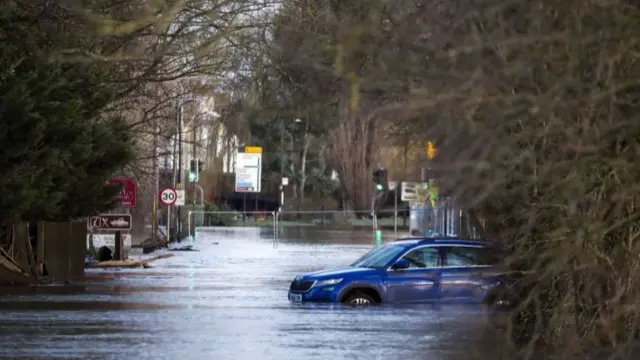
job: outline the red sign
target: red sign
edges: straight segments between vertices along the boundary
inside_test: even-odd
[[[119,201],[122,207],[127,208],[133,208],[136,206],[137,198],[137,184],[134,178],[116,177],[109,179],[108,183],[112,185],[120,184],[124,185],[122,190],[120,194],[116,196],[116,201]]]

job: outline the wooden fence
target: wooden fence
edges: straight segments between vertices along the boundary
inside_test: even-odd
[[[0,239],[0,284],[15,283],[36,283],[44,281],[64,282],[80,278],[84,276],[84,262],[87,234],[86,221],[74,221],[72,222],[55,222],[21,223],[6,228]]]

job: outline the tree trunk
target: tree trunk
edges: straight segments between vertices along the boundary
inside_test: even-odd
[[[303,149],[301,158],[300,173],[301,171],[300,188],[300,202],[303,202],[305,198],[305,187],[307,178],[306,169],[307,157],[310,139],[309,140],[308,126],[308,122],[307,120],[303,141]]]
[[[291,182],[292,192],[292,198],[296,200],[297,203],[298,197],[298,186],[295,181],[293,181]],[[291,162],[290,167],[290,171],[292,175],[294,174],[295,170],[295,166],[293,162]]]

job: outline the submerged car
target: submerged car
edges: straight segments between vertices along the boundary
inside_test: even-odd
[[[501,274],[497,266],[500,261],[500,251],[489,243],[485,242],[456,239],[413,238],[399,240],[382,246],[367,253],[348,267],[339,269],[319,271],[300,275],[291,283],[287,298],[293,302],[321,302],[344,303],[354,305],[369,305],[387,303],[457,303],[478,304],[485,303],[493,288],[501,284]]]

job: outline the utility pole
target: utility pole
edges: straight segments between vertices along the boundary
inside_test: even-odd
[[[192,147],[192,158],[195,165],[195,172],[196,176],[193,180],[192,185],[192,210],[191,214],[195,214],[196,198],[196,183],[199,175],[199,171],[198,167],[199,167],[197,156],[197,133],[196,128],[197,130],[196,124],[197,116],[193,118],[192,129],[193,134],[192,139],[193,142]],[[195,215],[192,221],[194,229],[195,231]],[[189,229],[190,235],[193,230]]]
[[[279,212],[283,212],[284,202],[284,190],[285,186],[284,181],[284,166],[285,168],[284,159],[285,150],[284,148],[285,126],[284,118],[281,122],[281,126],[280,157],[280,187],[279,185],[280,193],[280,203]],[[287,181],[288,183],[288,178]]]
[[[381,246],[382,242],[382,231],[378,227],[377,215],[376,208],[376,200],[383,197],[385,193],[389,189],[388,178],[388,171],[384,168],[380,167],[373,172],[373,177],[374,189],[371,202],[371,207],[372,225],[374,233],[374,238],[376,246],[377,247]]]
[[[172,133],[171,136],[170,147],[171,145],[171,175],[172,173],[171,180],[172,186],[175,190],[177,181],[177,158],[178,148],[177,139],[178,135],[176,130],[176,133]],[[175,237],[172,233],[171,224],[174,222],[172,218],[174,215],[171,211],[171,206],[167,206],[167,232],[170,241],[175,240]],[[176,103],[176,123],[178,122],[179,112],[179,105],[180,104]],[[178,230],[177,220],[174,225]],[[177,234],[177,230],[173,232]]]
[[[158,121],[156,118],[153,123],[154,124],[153,129],[153,161],[154,179],[153,202],[152,231],[152,235],[151,238],[154,243],[157,240],[158,230],[158,208],[159,186],[159,170],[158,147],[158,142],[159,130]]]
[[[183,105],[182,100],[180,97],[178,100],[177,125],[178,129],[177,134],[178,161],[177,168],[177,184],[183,184],[183,166],[182,168],[183,161],[183,142],[182,138],[183,132]],[[178,206],[177,212],[176,231],[179,241],[182,231],[182,222],[181,211],[182,207]]]

